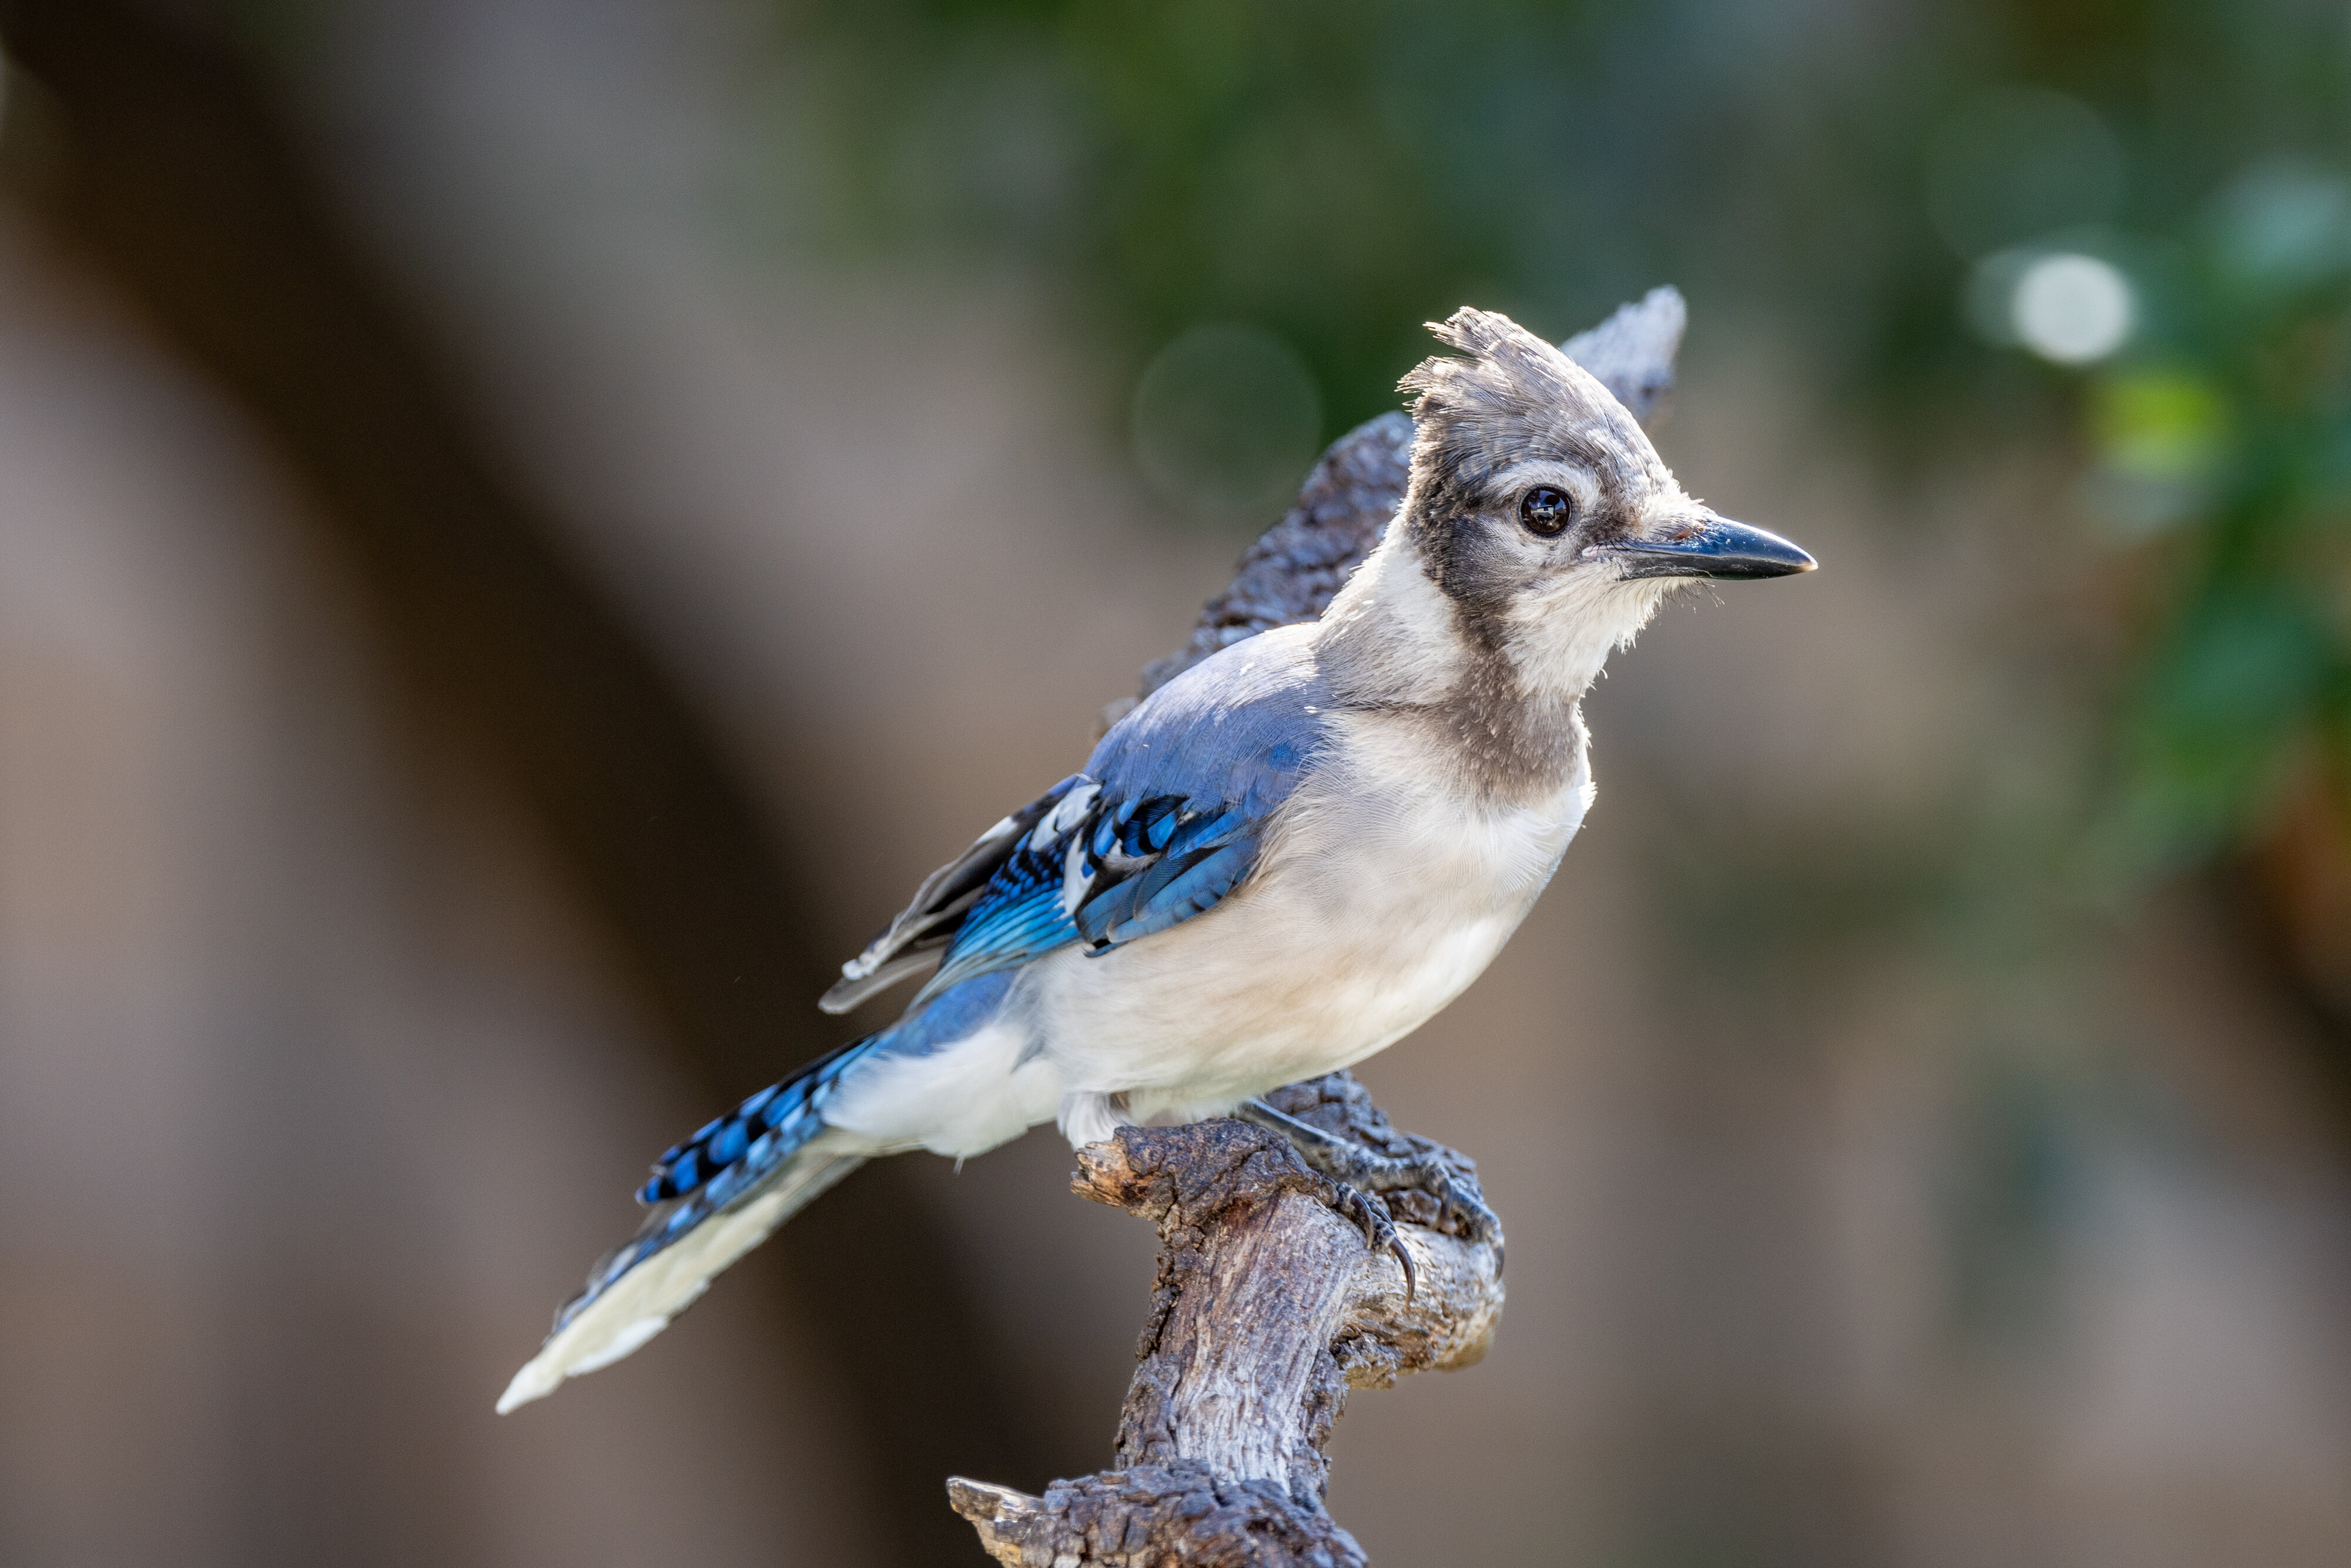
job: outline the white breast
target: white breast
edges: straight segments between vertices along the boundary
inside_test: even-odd
[[[1546,798],[1519,804],[1482,800],[1441,782],[1447,773],[1414,749],[1427,743],[1410,727],[1374,718],[1354,720],[1282,812],[1252,879],[1214,911],[1098,958],[1065,952],[1031,971],[1047,1050],[1071,1092],[1125,1093],[1134,1116],[1196,1114],[1360,1061],[1425,1022],[1480,974],[1531,907],[1586,812],[1593,793],[1579,737],[1572,775]]]

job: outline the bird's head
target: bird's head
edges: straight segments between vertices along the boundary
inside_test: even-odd
[[[1631,413],[1594,378],[1554,347],[1499,314],[1464,308],[1431,330],[1462,357],[1432,356],[1404,378],[1416,428],[1408,491],[1390,536],[1445,597],[1457,632],[1481,652],[1506,658],[1522,680],[1582,687],[1612,648],[1629,641],[1673,589],[1703,579],[1763,578],[1813,570],[1813,558],[1782,538],[1720,517],[1685,493]]]

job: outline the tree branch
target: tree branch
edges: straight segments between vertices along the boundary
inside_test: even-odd
[[[1276,1133],[1225,1119],[1172,1128],[1126,1128],[1081,1152],[1072,1190],[1154,1222],[1164,1244],[1152,1309],[1121,1420],[1113,1471],[1052,1485],[1041,1498],[962,1479],[949,1481],[950,1500],[1000,1563],[1360,1564],[1362,1550],[1322,1510],[1329,1468],[1323,1448],[1350,1388],[1386,1387],[1405,1372],[1465,1367],[1482,1358],[1502,1311],[1500,1242],[1480,1244],[1437,1229],[1436,1200],[1419,1193],[1391,1195],[1400,1239],[1414,1259],[1416,1285],[1408,1296],[1402,1267],[1336,1211],[1339,1192]],[[1457,1153],[1395,1131],[1347,1073],[1280,1091],[1278,1107],[1387,1154],[1439,1155],[1474,1187],[1474,1166]]]

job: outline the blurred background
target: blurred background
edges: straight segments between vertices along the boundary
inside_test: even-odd
[[[1325,441],[1390,406],[1432,319],[1475,301],[1558,340],[1667,281],[1693,316],[1664,452],[1696,494],[1813,549],[1816,579],[1687,596],[1592,696],[1600,801],[1545,903],[1468,997],[1362,1074],[1401,1124],[1473,1151],[1511,1232],[1510,1314],[1482,1367],[1356,1397],[1337,1436],[1332,1509],[1378,1562],[1628,1565],[2331,1564],[2351,1560],[2351,19],[2310,0],[1600,0],[1579,5],[1169,0],[0,0],[0,1559],[16,1565],[971,1563],[939,1484],[950,1470],[1029,1488],[1104,1463],[1152,1275],[1148,1228],[1065,1196],[1066,1150],[1047,1133],[980,1161],[869,1166],[636,1357],[504,1420],[489,1406],[595,1253],[626,1233],[644,1163],[724,1103],[879,1019],[822,1019],[811,998],[930,867],[1083,757],[1097,712],[1180,638]]]

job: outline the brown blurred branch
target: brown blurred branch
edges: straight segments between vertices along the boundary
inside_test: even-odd
[[[1483,1357],[1503,1307],[1500,1242],[1477,1243],[1438,1230],[1436,1201],[1420,1193],[1389,1195],[1400,1238],[1414,1258],[1416,1287],[1408,1299],[1402,1267],[1333,1209],[1338,1195],[1280,1135],[1233,1120],[1168,1128],[1123,1130],[1081,1153],[1075,1192],[1155,1222],[1163,1239],[1156,1290],[1122,1417],[1112,1470],[1050,1486],[1042,1497],[959,1478],[949,1481],[950,1500],[999,1563],[1242,1567],[1362,1564],[1363,1551],[1323,1509],[1329,1467],[1322,1450],[1350,1388],[1386,1387],[1405,1372],[1465,1367]],[[1396,1130],[1344,1072],[1278,1092],[1279,1108],[1388,1155],[1441,1157],[1469,1182],[1475,1170],[1463,1156]]]
[[[434,351],[339,225],[296,131],[247,60],[186,20],[191,8],[112,0],[0,0],[0,33],[12,64],[44,90],[10,94],[8,151],[21,160],[27,138],[52,142],[13,192],[83,264],[135,305],[157,336],[245,408],[307,491],[314,518],[363,589],[401,675],[520,796],[717,1104],[837,1042],[815,1028],[825,966],[799,915],[804,886],[695,703],[562,542],[562,532],[492,461]],[[913,1189],[910,1170],[875,1166],[784,1239],[799,1320],[852,1387],[846,1402],[893,1562],[945,1561],[968,1554],[957,1527],[910,1501],[945,1469],[978,1463],[1043,1474],[939,1226]],[[830,1289],[843,1276],[862,1279],[874,1293]]]

